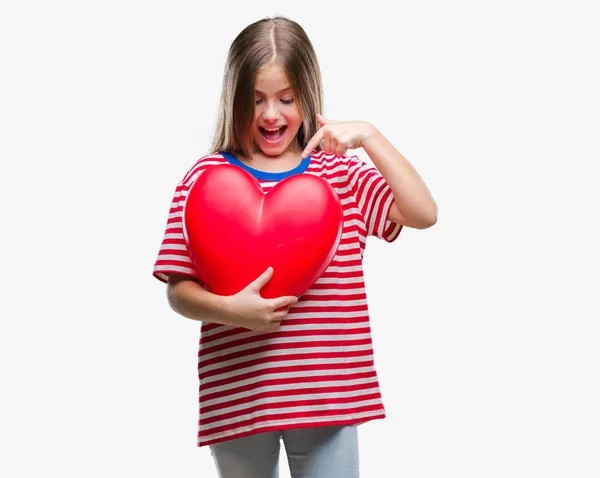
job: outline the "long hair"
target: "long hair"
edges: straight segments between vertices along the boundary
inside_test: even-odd
[[[299,146],[303,149],[318,129],[316,113],[322,113],[323,91],[321,75],[317,57],[312,44],[303,28],[297,23],[285,17],[277,16],[271,18],[267,17],[249,25],[235,38],[230,47],[225,67],[217,122],[212,141],[210,153],[223,151],[251,158],[254,147],[252,132],[255,112],[255,82],[258,70],[264,65],[273,61],[278,63],[286,73],[296,103],[303,121],[297,135]]]

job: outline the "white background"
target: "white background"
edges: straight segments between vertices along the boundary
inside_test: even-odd
[[[259,2],[139,1],[4,2],[0,10],[0,128],[2,229],[0,471],[2,477],[217,477],[208,448],[196,448],[197,390],[196,360],[199,325],[169,310],[163,285],[151,276],[175,185],[196,159],[207,153],[219,98],[222,70],[230,42],[244,26],[264,16],[280,13],[299,21],[313,41],[323,72],[326,117],[367,120],[377,126],[419,170],[439,204],[439,223],[425,231],[405,229],[393,245],[370,239],[364,261],[378,368],[388,418],[360,427],[361,477],[437,477],[600,477],[600,339],[597,169],[600,158],[599,19],[590,2],[478,1]],[[282,477],[289,476],[282,454]]]

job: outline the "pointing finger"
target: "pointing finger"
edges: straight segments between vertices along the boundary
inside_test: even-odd
[[[322,115],[323,114],[317,113],[317,119],[319,123],[319,124],[324,125],[332,121],[326,118]]]
[[[317,132],[311,139],[308,143],[304,150],[302,154],[302,158],[306,158],[316,147],[322,140],[324,136],[324,129],[322,128],[317,131]]]

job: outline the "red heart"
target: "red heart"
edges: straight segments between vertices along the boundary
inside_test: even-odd
[[[338,195],[325,180],[310,174],[301,174],[287,177],[275,185],[268,193],[264,193],[256,179],[240,167],[228,164],[210,167],[201,174],[189,190],[184,211],[184,237],[193,262],[201,278],[212,293],[231,296],[246,287],[270,266],[274,269],[272,278],[261,290],[261,297],[272,298],[287,295],[300,296],[310,288],[331,262],[339,244],[342,226],[342,209]]]

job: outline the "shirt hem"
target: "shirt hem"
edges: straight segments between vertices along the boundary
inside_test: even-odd
[[[198,437],[197,442],[197,447],[203,447],[234,439],[246,437],[256,434],[261,433],[287,430],[291,429],[330,426],[359,425],[374,420],[387,418],[385,412],[381,412],[376,415],[363,417],[357,417],[349,419],[343,419],[322,421],[304,422],[296,422],[272,426],[259,426],[244,432],[228,434],[223,434],[217,438],[205,439]]]

